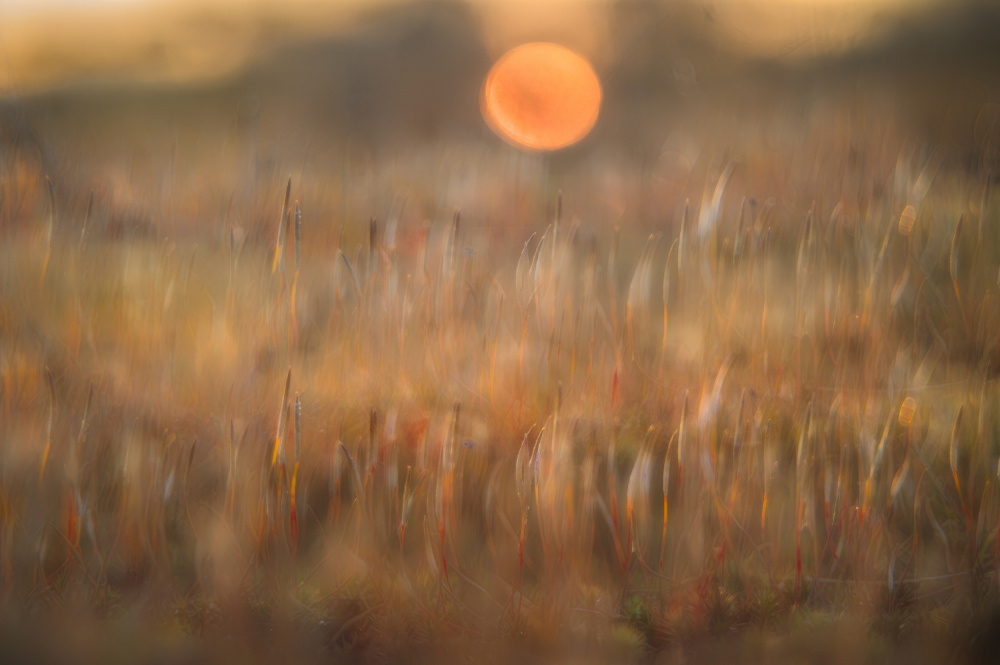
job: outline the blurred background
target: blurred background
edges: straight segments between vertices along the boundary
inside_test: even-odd
[[[412,188],[435,192],[423,215],[483,203],[480,173],[510,179],[495,159],[531,180],[534,167],[545,192],[583,173],[601,181],[580,186],[581,207],[590,191],[600,195],[596,210],[611,220],[627,216],[651,224],[675,214],[701,172],[732,156],[759,162],[734,177],[757,178],[743,189],[774,191],[798,215],[815,196],[815,178],[797,195],[793,179],[826,160],[845,160],[870,173],[894,164],[903,141],[933,149],[952,165],[996,171],[1000,119],[1000,6],[975,0],[554,0],[543,2],[460,0],[224,0],[161,2],[153,0],[5,0],[0,6],[0,88],[4,142],[33,170],[53,174],[68,197],[82,201],[99,180],[107,198],[128,198],[128,184],[157,182],[163,200],[190,201],[200,198],[185,189],[184,174],[196,174],[201,188],[215,160],[247,166],[234,176],[278,190],[276,173],[303,170],[334,178],[337,164],[397,192],[431,163],[441,165],[434,183],[411,182]],[[518,155],[489,132],[480,117],[478,94],[489,65],[509,47],[532,40],[558,41],[591,59],[604,85],[603,110],[593,133],[580,144],[545,157]],[[236,187],[222,182],[209,197],[218,207]],[[376,198],[357,200],[357,218],[366,220]],[[442,158],[442,151],[460,144],[464,158]],[[339,213],[356,214],[346,196]],[[785,164],[780,173],[762,163]]]

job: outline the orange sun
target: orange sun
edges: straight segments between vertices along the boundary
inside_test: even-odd
[[[537,150],[556,150],[571,145],[586,136],[597,120],[602,96],[600,82],[587,59],[564,47],[550,43],[539,42],[521,45],[508,52],[495,63],[484,82],[481,99],[482,113],[489,126],[505,140],[519,147]]]

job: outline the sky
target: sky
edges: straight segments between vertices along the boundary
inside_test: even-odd
[[[309,36],[343,27],[356,12],[393,0],[0,0],[0,92],[38,90],[83,78],[125,76],[171,81],[222,76],[234,71],[277,38]],[[757,55],[795,57],[848,48],[876,29],[884,17],[918,9],[945,0],[693,0],[701,3],[722,36],[736,49]],[[469,0],[483,13],[486,44],[497,56],[518,43],[542,39],[561,42],[594,57],[608,39],[606,21],[600,11],[612,0]]]
[[[28,9],[33,8],[55,7],[116,6],[152,4],[161,0],[5,0],[2,4],[10,8]],[[752,4],[769,3],[773,4],[782,2],[799,4],[822,5],[840,5],[861,4],[892,5],[905,4],[913,0],[720,0],[714,4]],[[248,5],[259,4],[268,0],[202,0],[202,4],[223,4],[230,5],[239,4]],[[594,1],[592,0],[578,0],[582,1]]]

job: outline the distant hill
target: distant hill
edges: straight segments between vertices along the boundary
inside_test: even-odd
[[[697,6],[644,0],[625,0],[612,6],[611,20],[615,30],[615,55],[605,73],[609,110],[615,116],[604,120],[614,128],[609,137],[627,140],[637,149],[655,125],[702,117],[722,106],[744,116],[782,104],[818,103],[833,99],[864,104],[875,99],[893,104],[906,131],[967,153],[976,151],[972,130],[985,104],[1000,102],[1000,4],[988,2],[943,3],[931,9],[886,19],[875,37],[848,51],[807,58],[748,58],[718,35],[711,16]]]
[[[37,125],[64,128],[114,128],[115,132],[141,118],[144,123],[183,122],[204,114],[223,113],[247,124],[259,114],[287,121],[309,122],[311,131],[320,135],[330,132],[354,135],[357,140],[393,140],[403,135],[432,139],[452,132],[478,130],[478,86],[490,63],[478,35],[477,18],[467,6],[453,2],[429,2],[374,11],[348,33],[288,45],[260,56],[237,75],[219,82],[178,85],[119,83],[112,81],[87,81],[5,102],[8,107],[16,106]]]
[[[976,146],[976,124],[983,121],[982,114],[994,114],[987,105],[1000,103],[1000,5],[994,3],[975,2],[955,5],[943,4],[935,9],[904,17],[887,26],[880,39],[837,58],[814,60],[793,71],[787,81],[793,85],[816,80],[858,94],[892,95],[895,99],[900,116],[913,132],[937,143],[950,144],[958,149],[974,152],[983,146]]]

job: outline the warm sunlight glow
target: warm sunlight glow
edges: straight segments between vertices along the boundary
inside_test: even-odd
[[[574,144],[588,134],[597,120],[602,96],[600,83],[593,69],[585,58],[564,47],[549,43],[530,43],[516,47],[498,60],[484,82],[481,101],[483,116],[494,131],[503,138],[517,146],[537,150],[555,150]]]

